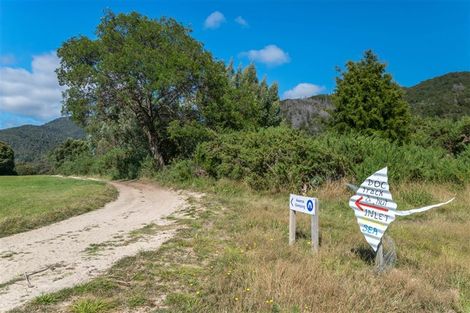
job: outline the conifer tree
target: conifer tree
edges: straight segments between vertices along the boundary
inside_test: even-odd
[[[341,131],[353,129],[369,134],[374,134],[394,140],[403,141],[408,135],[411,117],[409,105],[404,99],[402,90],[398,84],[394,82],[391,75],[386,72],[386,65],[379,62],[378,57],[370,49],[364,53],[363,59],[358,62],[349,61],[346,65],[346,71],[340,71],[340,77],[336,79],[337,84],[333,99],[335,107],[332,120],[333,127]]]

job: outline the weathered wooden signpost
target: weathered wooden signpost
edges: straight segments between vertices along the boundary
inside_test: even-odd
[[[290,208],[289,231],[289,245],[294,244],[296,237],[296,212],[300,212],[305,213],[311,215],[311,243],[313,251],[318,251],[319,245],[319,203],[318,199],[314,198],[291,194],[289,204]]]
[[[379,268],[383,268],[383,264],[384,260],[383,255],[382,238],[389,225],[394,221],[396,216],[405,216],[415,213],[422,212],[450,203],[454,198],[446,202],[406,211],[397,211],[397,205],[393,200],[389,189],[387,168],[385,167],[367,178],[359,187],[348,185],[357,193],[349,199],[349,206],[354,210],[357,221],[364,236],[368,243],[376,253],[376,262]]]

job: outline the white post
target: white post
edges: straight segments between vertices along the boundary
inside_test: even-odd
[[[311,242],[312,248],[314,252],[318,252],[319,246],[319,201],[320,200],[316,199],[315,208],[315,214],[311,216]]]
[[[289,245],[293,245],[295,243],[296,235],[296,213],[294,210],[290,210],[289,227]]]

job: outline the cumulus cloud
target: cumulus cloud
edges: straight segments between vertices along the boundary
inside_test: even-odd
[[[281,49],[275,45],[268,45],[260,50],[250,50],[246,52],[242,52],[241,55],[249,58],[253,62],[258,62],[263,63],[269,66],[275,66],[290,62],[290,56]]]
[[[239,16],[235,18],[235,22],[244,27],[248,27],[249,25],[247,21],[241,16]]]
[[[225,22],[226,20],[225,16],[220,12],[219,11],[215,11],[209,15],[206,19],[204,23],[204,28],[209,29],[215,29],[221,26],[221,24]]]
[[[55,53],[50,53],[33,56],[31,71],[21,68],[14,68],[4,66],[0,67],[0,112],[19,115],[21,116],[35,119],[39,121],[46,121],[60,116],[61,106],[61,88],[58,83],[55,71],[59,64],[59,60]]]
[[[293,99],[304,98],[320,94],[326,90],[326,87],[308,83],[300,83],[293,88],[284,92],[283,94],[283,98],[286,99]]]

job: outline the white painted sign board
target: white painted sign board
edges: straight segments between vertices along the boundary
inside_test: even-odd
[[[304,213],[311,215],[315,215],[316,208],[316,204],[317,202],[315,198],[302,196],[293,194],[290,194],[290,200],[289,202],[290,206],[290,210],[292,210]]]
[[[367,178],[358,189],[355,195],[350,198],[349,202],[349,206],[354,210],[357,221],[366,240],[375,252],[377,251],[384,233],[390,224],[394,221],[396,216],[404,216],[424,211],[447,204],[453,200],[453,199],[446,202],[406,211],[397,211],[397,205],[393,200],[389,189],[387,167],[385,167]]]
[[[296,212],[299,212],[307,214],[311,216],[311,243],[313,251],[318,251],[319,245],[319,218],[318,213],[319,207],[319,203],[318,199],[310,197],[300,196],[301,195],[290,194],[289,205],[290,210],[289,225],[289,243],[290,245],[294,244],[295,240],[296,232]]]

